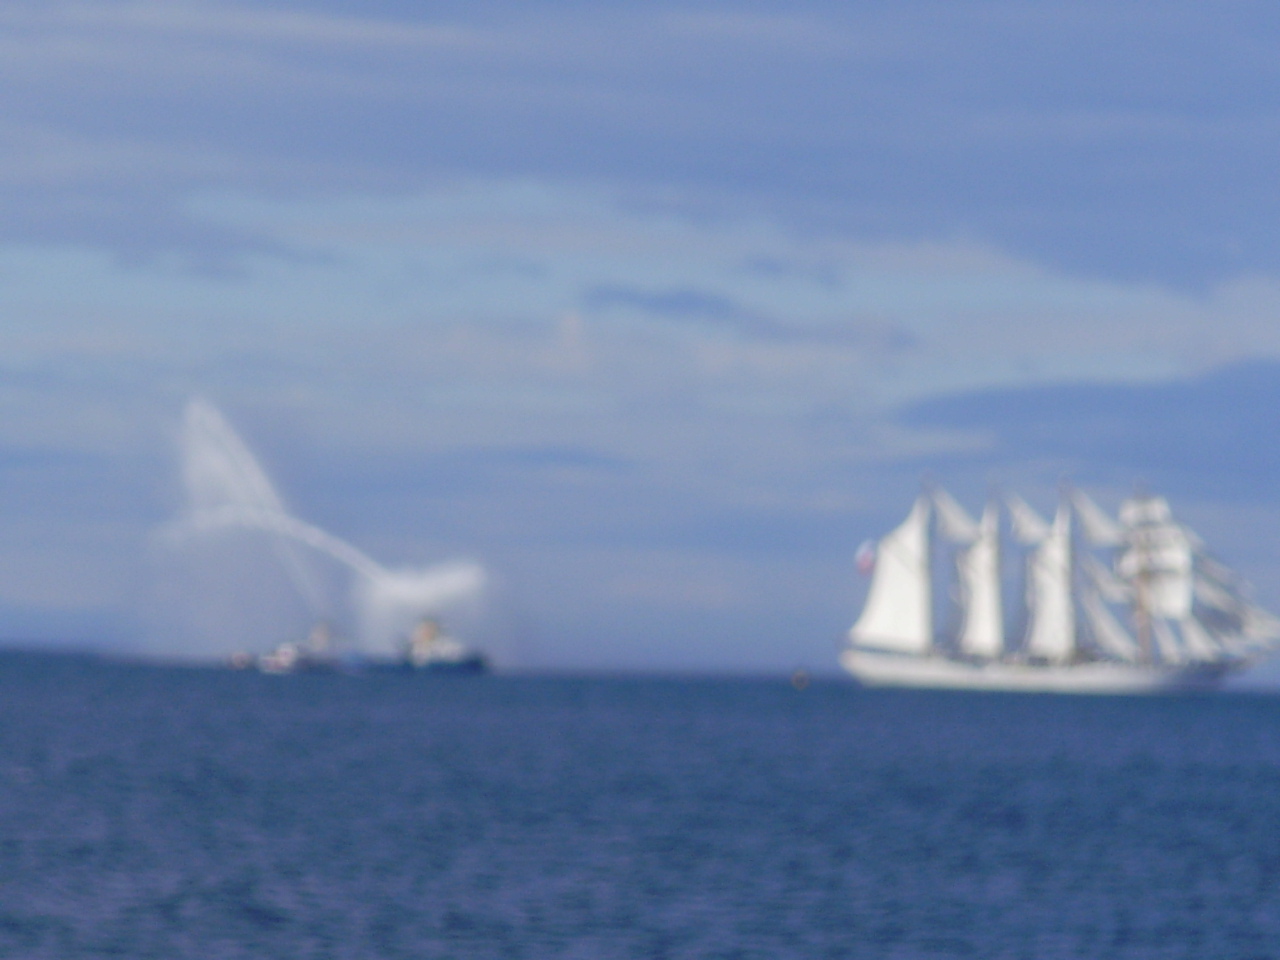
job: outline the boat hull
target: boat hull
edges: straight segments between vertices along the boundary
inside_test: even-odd
[[[455,660],[432,660],[420,665],[410,663],[409,669],[418,672],[454,675],[481,675],[489,672],[488,660],[482,654],[470,654],[462,658]]]
[[[1027,663],[969,662],[939,656],[917,657],[848,647],[840,655],[841,664],[861,683],[868,686],[1106,695],[1145,694],[1204,689],[1216,686],[1229,671],[1229,664],[1221,663],[1177,666],[1124,664],[1111,662],[1089,662],[1067,665],[1040,665]]]

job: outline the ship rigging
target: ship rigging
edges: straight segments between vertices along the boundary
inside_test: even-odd
[[[1280,645],[1280,621],[1251,601],[1245,582],[1209,554],[1201,538],[1174,517],[1165,498],[1143,494],[1126,500],[1115,519],[1080,490],[1066,490],[1051,522],[1046,520],[1017,495],[988,503],[977,521],[941,487],[919,496],[904,523],[871,547],[860,550],[859,567],[871,569],[872,581],[862,613],[850,631],[840,662],[866,684],[1069,692],[1121,693],[1208,686],[1263,659]],[[1022,555],[1025,587],[1020,630],[1009,630],[1004,598],[1002,518],[1007,516],[1014,550]],[[938,585],[939,579],[952,583],[953,617],[947,618]],[[938,578],[937,563],[948,554],[953,559],[951,575]],[[939,631],[934,623],[936,609],[954,626]]]

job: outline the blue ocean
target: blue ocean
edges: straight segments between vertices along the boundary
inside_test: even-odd
[[[436,677],[385,674],[274,676],[15,653],[0,655],[0,956],[30,958],[1152,958],[1258,958],[1280,956],[1280,697],[1245,694],[1103,699],[870,691],[832,680],[798,690],[783,679]]]

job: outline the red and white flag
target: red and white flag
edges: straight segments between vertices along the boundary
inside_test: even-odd
[[[866,540],[859,547],[855,556],[856,567],[859,573],[864,576],[869,576],[874,570],[876,559],[876,543],[871,540]]]

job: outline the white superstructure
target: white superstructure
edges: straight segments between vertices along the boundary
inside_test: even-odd
[[[1142,692],[1213,683],[1229,672],[1247,667],[1280,645],[1280,620],[1250,602],[1240,578],[1208,555],[1200,538],[1174,518],[1166,499],[1142,494],[1126,501],[1114,519],[1079,490],[1065,493],[1050,523],[1016,495],[1005,500],[1014,550],[1002,550],[1000,504],[988,503],[977,522],[947,493],[935,488],[919,497],[903,524],[875,544],[873,576],[863,612],[851,630],[841,663],[867,684],[1100,693]],[[1019,610],[1005,611],[1003,558],[1008,551],[1022,554],[1025,595]],[[953,559],[952,590],[934,582],[944,555]],[[950,632],[937,630],[935,621],[954,625]],[[958,609],[947,611],[948,596]]]

